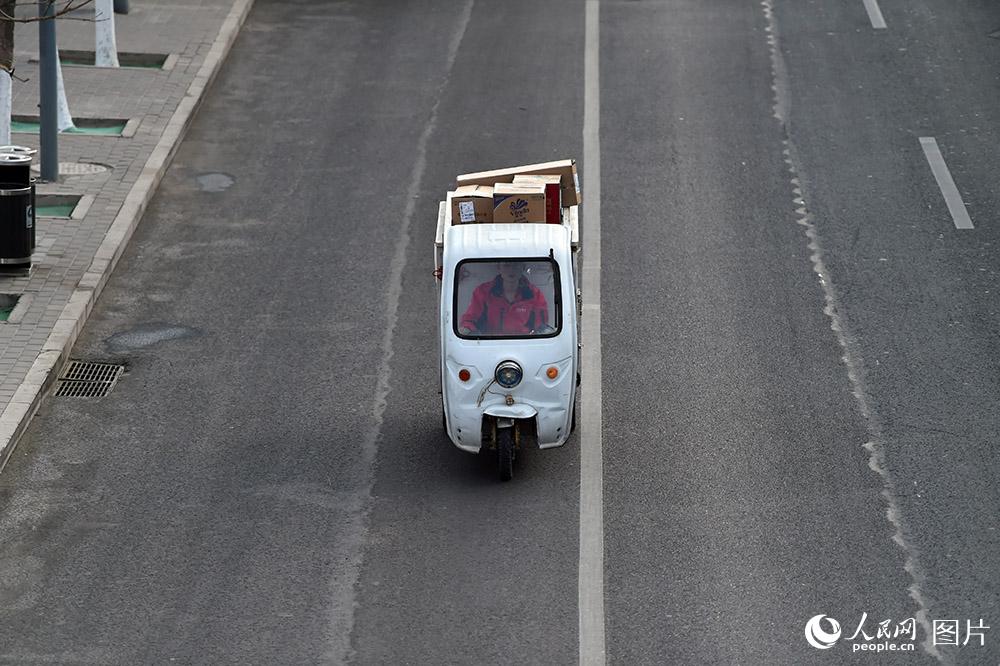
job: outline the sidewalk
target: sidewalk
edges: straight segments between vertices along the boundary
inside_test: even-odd
[[[129,15],[115,15],[118,52],[170,54],[164,69],[138,68],[107,69],[63,64],[63,76],[70,111],[74,118],[115,118],[129,121],[123,136],[59,135],[60,182],[39,184],[36,195],[68,194],[82,196],[74,219],[38,217],[36,250],[29,275],[21,277],[0,276],[0,294],[20,296],[9,320],[0,323],[0,471],[44,396],[59,374],[88,315],[149,202],[204,93],[218,71],[254,0],[198,0],[178,5],[168,0],[131,0]],[[29,82],[14,81],[13,115],[37,116],[39,72],[37,61],[38,24],[15,25],[15,75]],[[56,23],[59,50],[94,51],[94,23],[61,19]],[[38,134],[12,133],[12,143],[38,148]],[[102,164],[110,169],[84,175],[69,175],[83,170],[72,163]],[[93,17],[90,5],[74,15]],[[35,156],[36,175],[40,156]]]

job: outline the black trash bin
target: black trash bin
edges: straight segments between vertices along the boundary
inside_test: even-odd
[[[31,192],[30,200],[31,212],[30,242],[32,251],[34,250],[36,241],[36,217],[35,182],[31,175],[31,168],[32,156],[38,151],[28,147],[12,145],[0,146],[0,183],[12,184],[30,188]]]
[[[32,201],[32,188],[18,183],[0,183],[0,266],[30,266],[32,250],[32,240],[34,233],[34,215]]]
[[[31,175],[30,170],[32,158],[36,151],[30,148],[11,145],[0,146],[0,182],[9,183],[18,183],[28,187],[31,182]]]

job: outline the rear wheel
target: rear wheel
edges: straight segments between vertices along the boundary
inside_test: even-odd
[[[496,429],[496,443],[499,480],[503,481],[511,481],[513,474],[514,450],[513,427],[505,427]]]

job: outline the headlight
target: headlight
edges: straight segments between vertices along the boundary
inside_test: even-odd
[[[516,387],[521,381],[523,374],[521,367],[516,362],[510,361],[504,361],[497,366],[495,373],[495,378],[498,384],[504,388],[509,389]]]

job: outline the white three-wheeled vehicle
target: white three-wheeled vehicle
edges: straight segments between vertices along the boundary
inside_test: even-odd
[[[487,452],[496,456],[500,480],[510,480],[518,451],[529,445],[543,449],[564,445],[575,424],[575,404],[579,373],[577,261],[579,227],[577,206],[562,208],[562,224],[518,223],[451,224],[450,205],[440,203],[435,248],[436,275],[440,278],[440,366],[445,430],[454,445],[471,453]]]

